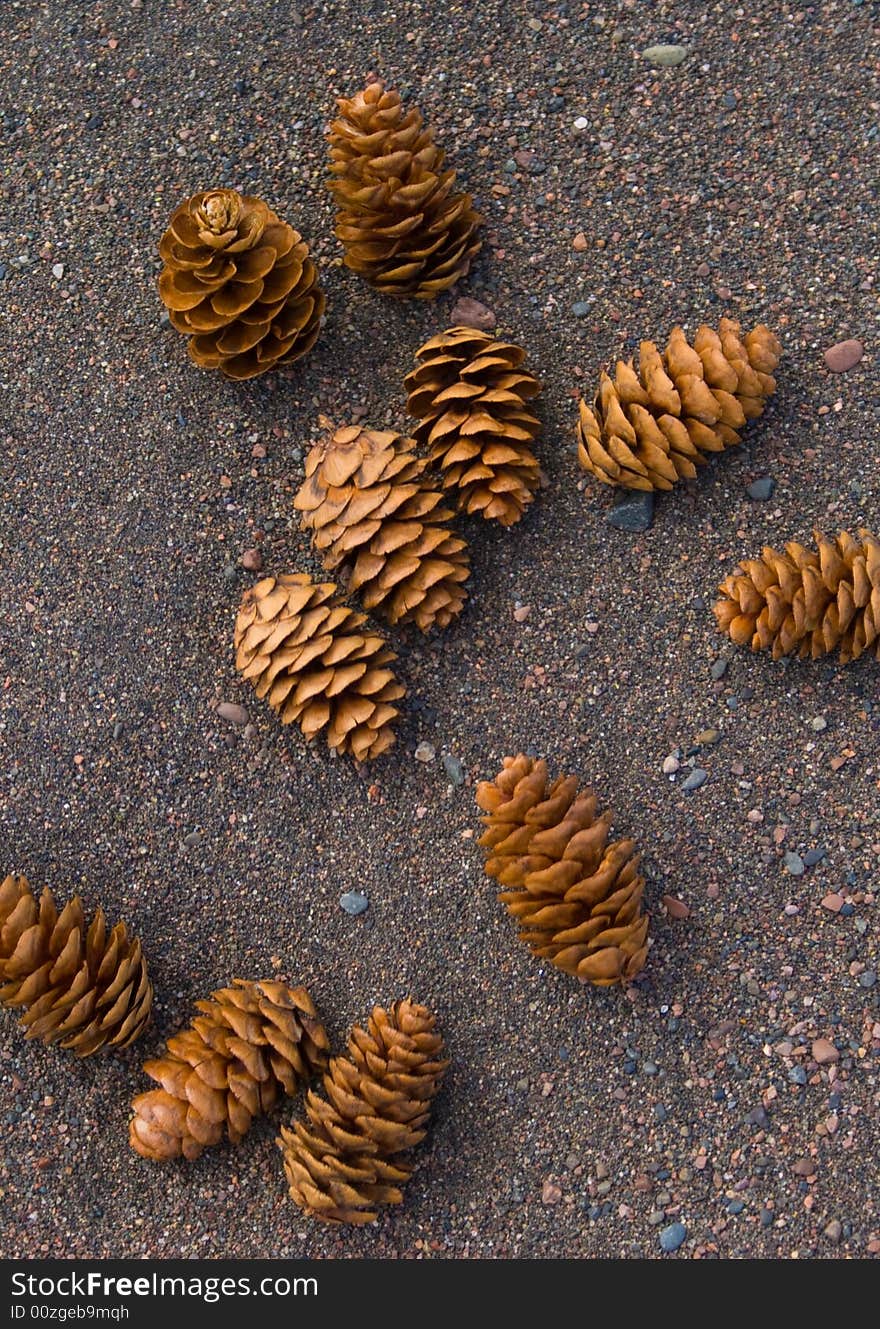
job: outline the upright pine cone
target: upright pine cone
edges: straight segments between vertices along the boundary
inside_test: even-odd
[[[795,542],[787,543],[784,554],[765,546],[760,559],[746,561],[719,586],[723,597],[713,608],[719,625],[739,645],[750,645],[753,650],[770,649],[774,660],[793,653],[814,659],[838,649],[842,664],[855,660],[871,648],[880,660],[880,540],[863,528],[856,539],[843,530],[832,541],[816,530],[814,536],[818,553]]]
[[[480,782],[475,796],[478,804],[488,815],[481,819],[487,828],[478,842],[490,852],[484,871],[508,888],[498,895],[519,924],[521,938],[533,952],[568,973],[600,986],[628,983],[642,968],[647,954],[648,917],[642,914],[643,883],[632,839],[608,843],[611,813],[596,816],[597,800],[589,790],[578,794],[576,777],[559,778],[548,787],[547,764],[522,755],[504,758],[503,769],[493,782]]]
[[[294,502],[328,571],[339,569],[350,591],[358,591],[366,609],[375,610],[391,624],[415,622],[424,633],[434,626],[444,628],[460,612],[467,595],[463,587],[470,570],[466,542],[447,527],[453,512],[440,506],[443,496],[423,478],[428,460],[414,456],[415,441],[390,432],[378,432],[354,425],[334,431],[312,448],[305,462],[306,479]]]
[[[23,1008],[21,1019],[27,1038],[38,1038],[48,1044],[57,1043],[84,1058],[107,1046],[125,1047],[140,1035],[149,1018],[153,993],[139,939],[130,939],[124,922],[108,930],[103,910],[99,908],[88,926],[77,895],[59,913],[52,891],[45,887],[38,902],[25,876],[11,873],[0,884],[0,1005]]]
[[[257,696],[268,701],[286,725],[297,720],[308,742],[324,729],[329,746],[360,761],[373,759],[395,742],[392,725],[400,711],[392,704],[406,693],[388,666],[397,658],[381,635],[365,628],[366,616],[349,608],[338,596],[335,583],[314,583],[307,574],[294,574],[260,581],[244,595],[235,625],[236,668],[255,686]]]
[[[460,510],[496,519],[507,527],[519,520],[542,481],[540,466],[530,446],[540,429],[540,421],[527,409],[526,402],[538,394],[541,386],[532,374],[520,368],[525,358],[525,351],[473,328],[459,325],[429,340],[415,353],[419,366],[407,375],[408,413],[422,421],[415,431],[416,442],[429,448],[429,460],[440,470],[444,489],[453,490]]]
[[[433,142],[433,132],[425,128],[418,109],[404,110],[399,96],[379,81],[371,83],[351,100],[339,100],[340,115],[329,128],[331,176],[327,183],[337,202],[336,235],[345,245],[345,264],[379,290],[395,296],[431,299],[465,275],[482,242],[475,235],[481,219],[472,207],[471,195],[451,192],[456,172],[443,168],[444,154]]]
[[[310,1090],[305,1103],[309,1124],[297,1122],[290,1129],[282,1128],[279,1144],[292,1199],[308,1214],[324,1222],[363,1225],[376,1220],[380,1208],[403,1201],[400,1186],[410,1178],[414,1164],[405,1154],[424,1138],[431,1104],[449,1062],[442,1059],[444,1041],[435,1030],[435,1017],[424,1007],[404,999],[388,1011],[375,1006],[366,1029],[353,1028],[346,1055],[333,1058],[323,1080],[329,1102]]]
[[[696,476],[696,465],[706,461],[705,453],[721,451],[740,442],[739,432],[748,419],[758,418],[776,385],[772,376],[781,355],[781,344],[768,328],[760,324],[741,340],[739,323],[723,317],[718,332],[701,325],[691,347],[681,327],[674,328],[663,354],[650,340],[641,342],[638,374],[631,362],[618,362],[614,380],[603,372],[592,408],[581,400],[578,430],[580,466],[606,484],[641,490],[669,490],[677,480]]]
[[[196,194],[177,208],[158,248],[165,265],[159,277],[159,291],[174,327],[189,337],[188,353],[199,367],[220,368],[229,378],[246,379],[297,360],[311,348],[317,337],[325,304],[314,263],[308,258],[309,249],[298,232],[282,220],[262,201],[226,188]]]
[[[326,1067],[328,1038],[305,988],[291,989],[276,981],[253,982],[235,979],[235,986],[215,991],[210,999],[195,1003],[201,1013],[189,1028],[168,1040],[166,1056],[144,1062],[144,1071],[162,1087],[134,1097],[129,1143],[141,1156],[159,1162],[182,1156],[192,1161],[206,1148],[222,1141],[224,1130],[232,1144],[240,1142],[256,1116],[270,1112],[282,1096],[295,1094],[301,1083]]]

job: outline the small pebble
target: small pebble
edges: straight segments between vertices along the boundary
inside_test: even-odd
[[[584,301],[577,301],[572,306],[572,311],[576,318],[581,318],[586,317],[589,313],[590,305]]]
[[[240,560],[242,567],[248,571],[259,572],[263,567],[263,558],[261,552],[255,548],[250,548],[243,553]]]
[[[458,757],[448,753],[444,753],[442,759],[445,772],[450,782],[456,786],[461,786],[465,780],[465,770],[462,762]]]
[[[658,44],[647,48],[642,51],[642,56],[652,64],[659,67],[673,67],[679,65],[688,55],[688,48],[682,45]]]
[[[351,916],[355,916],[359,915],[367,910],[369,906],[368,898],[362,892],[356,891],[350,891],[341,895],[339,901],[340,906],[344,912]]]
[[[830,1221],[824,1229],[824,1234],[832,1244],[836,1245],[840,1242],[843,1232],[842,1224],[836,1219]]]
[[[804,863],[807,868],[815,866],[825,858],[827,850],[823,847],[817,847],[806,852],[804,856]]]
[[[663,895],[662,902],[669,916],[677,920],[683,920],[689,917],[690,913],[690,908],[686,903],[670,895]]]
[[[776,485],[775,479],[770,476],[763,476],[750,483],[747,487],[747,493],[749,497],[756,501],[767,501],[772,495]]]
[[[680,768],[680,761],[673,755],[669,755],[664,760],[662,766],[663,773],[668,775],[677,772]]]
[[[428,764],[435,760],[436,752],[435,748],[432,744],[422,741],[416,748],[414,754],[416,760],[422,763]]]
[[[65,271],[64,265],[61,263],[55,263],[52,268],[52,275],[57,279],[63,278]]]
[[[810,720],[810,727],[816,732],[823,732],[827,727],[827,719],[823,716],[816,716]]]
[[[684,1225],[678,1221],[669,1225],[662,1230],[659,1237],[661,1249],[667,1253],[673,1253],[679,1249],[687,1237],[687,1231]]]
[[[236,726],[243,726],[247,724],[249,717],[248,712],[245,707],[235,703],[229,702],[221,702],[216,709],[217,714],[223,719]]]
[[[716,729],[707,729],[699,732],[696,736],[695,743],[701,746],[711,746],[717,743],[720,737],[720,731]]]
[[[834,345],[824,352],[824,358],[829,370],[835,373],[843,373],[855,366],[861,359],[864,353],[864,347],[861,341],[854,339],[848,339]]]
[[[708,773],[704,770],[700,768],[695,768],[681,785],[682,790],[686,792],[691,792],[697,790],[705,783],[708,778]]]
[[[784,856],[784,863],[787,870],[791,875],[798,876],[802,876],[804,872],[805,866],[804,861],[799,854],[792,851],[787,851]]]
[[[719,680],[723,677],[727,670],[729,665],[729,659],[720,657],[712,663],[710,670],[711,678],[715,681]]]
[[[649,529],[652,523],[654,510],[654,491],[633,491],[628,493],[607,513],[606,521],[614,528],[630,533],[640,533]]]
[[[574,237],[573,244],[573,249],[577,252],[585,252],[588,247],[588,243],[586,235],[584,232],[580,232]]]
[[[462,296],[458,299],[450,313],[450,322],[451,326],[462,325],[484,331],[491,331],[497,326],[497,317],[491,308],[471,297]]]
[[[866,970],[859,975],[859,984],[866,989],[870,989],[874,987],[876,983],[876,973],[872,970]]]
[[[839,1054],[838,1050],[830,1040],[824,1038],[820,1038],[813,1041],[811,1050],[813,1059],[820,1065],[827,1065],[835,1063],[839,1060]]]

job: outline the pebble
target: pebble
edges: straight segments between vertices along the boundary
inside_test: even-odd
[[[842,1237],[843,1229],[841,1223],[835,1219],[829,1222],[824,1229],[824,1235],[835,1245],[839,1243]]]
[[[827,719],[823,716],[816,716],[810,720],[810,727],[816,732],[823,732],[827,727]]]
[[[562,1193],[561,1188],[550,1180],[546,1180],[543,1184],[541,1197],[543,1205],[548,1206],[557,1204],[562,1199]]]
[[[792,851],[787,851],[784,856],[784,863],[787,870],[791,875],[798,876],[802,876],[805,869],[804,861],[799,854]]]
[[[118,721],[114,724],[112,733],[114,739],[118,739],[123,732],[124,726],[122,721]]]
[[[838,893],[830,893],[822,899],[821,904],[824,908],[834,913],[839,913],[843,904],[843,899]]]
[[[745,1209],[745,1202],[739,1199],[733,1199],[727,1205],[727,1213],[733,1216],[740,1214]]]
[[[263,558],[261,552],[255,548],[250,548],[243,553],[240,560],[242,567],[249,571],[258,572],[262,570],[263,566]]]
[[[661,1249],[667,1253],[673,1253],[679,1249],[687,1237],[687,1229],[681,1222],[675,1222],[664,1228],[660,1233],[659,1238]]]
[[[217,714],[223,719],[236,726],[243,726],[247,724],[249,717],[247,709],[243,706],[230,702],[221,702],[216,709]]]
[[[807,868],[815,866],[825,858],[827,850],[823,847],[817,847],[806,852],[804,856],[804,863]]]
[[[445,772],[451,783],[456,786],[461,786],[465,780],[465,770],[462,762],[458,757],[445,752],[442,759]]]
[[[823,1038],[819,1038],[813,1041],[811,1050],[813,1059],[820,1065],[827,1065],[835,1063],[839,1060],[839,1054],[838,1050],[830,1040]]]
[[[673,755],[669,755],[664,760],[662,766],[663,773],[669,775],[673,774],[680,769],[680,762],[678,758]]]
[[[805,1069],[799,1065],[791,1069],[788,1074],[788,1081],[799,1086],[804,1086],[807,1082],[807,1075]]]
[[[573,244],[573,249],[577,252],[585,252],[588,247],[588,243],[586,235],[584,232],[580,232],[574,237]]]
[[[876,973],[872,970],[866,970],[859,975],[859,984],[866,989],[870,989],[874,987],[876,983]]]
[[[704,770],[700,768],[695,768],[681,785],[682,790],[686,792],[691,792],[697,790],[705,783],[708,778],[708,773]]]
[[[770,476],[763,476],[750,483],[747,488],[747,493],[750,498],[756,501],[767,501],[772,495],[776,486],[776,482],[774,478]]]
[[[864,353],[864,347],[861,341],[854,339],[848,339],[834,345],[824,351],[824,358],[829,370],[835,373],[843,373],[855,366],[861,359]]]
[[[700,731],[696,736],[695,743],[701,746],[711,746],[717,743],[720,737],[720,731],[713,728]]]
[[[613,528],[632,533],[640,533],[649,529],[653,521],[654,505],[654,491],[632,491],[619,500],[608,513],[606,520]]]
[[[679,920],[686,919],[690,914],[689,906],[684,902],[670,895],[663,895],[662,902],[668,914],[673,918]]]
[[[575,129],[581,131],[587,128],[589,122],[585,117],[579,116],[574,120],[573,125]]]
[[[642,56],[652,64],[661,67],[673,67],[679,65],[687,56],[689,52],[687,47],[679,45],[663,44],[657,44],[649,47],[642,51]]]
[[[471,327],[484,331],[491,331],[497,326],[497,317],[491,308],[471,297],[462,297],[457,300],[450,313],[450,325],[461,325]]]
[[[65,271],[64,265],[61,263],[55,263],[52,268],[52,275],[57,279],[63,278]]]
[[[340,908],[349,915],[354,916],[359,915],[367,910],[369,906],[369,902],[367,896],[361,892],[357,891],[350,891],[341,895],[339,900]]]
[[[435,760],[436,752],[435,748],[432,744],[422,741],[416,748],[414,754],[416,760],[422,763],[428,764]]]
[[[816,1164],[813,1159],[804,1157],[795,1161],[792,1167],[793,1173],[798,1176],[805,1177],[813,1175],[816,1171]]]
[[[720,657],[712,663],[710,670],[710,675],[713,680],[717,681],[721,679],[727,671],[729,664],[729,660],[725,657]]]
[[[589,313],[590,307],[588,303],[584,301],[577,301],[572,306],[572,311],[576,318],[581,318],[586,317]]]

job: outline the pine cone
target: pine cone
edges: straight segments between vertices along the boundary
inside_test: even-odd
[[[467,595],[463,586],[470,573],[466,542],[447,528],[453,512],[440,506],[443,496],[423,477],[428,461],[414,455],[415,440],[389,432],[378,432],[351,425],[333,432],[311,449],[305,464],[306,479],[294,502],[329,572],[339,568],[350,592],[358,591],[366,610],[375,610],[391,624],[415,622],[424,633],[434,626],[443,628],[460,612]]]
[[[475,233],[482,218],[472,209],[471,195],[450,192],[457,172],[443,168],[444,154],[433,142],[433,132],[425,128],[418,109],[404,110],[398,95],[379,81],[370,84],[350,100],[339,100],[340,117],[332,123],[329,134],[331,165],[328,186],[337,201],[336,236],[345,244],[345,263],[378,290],[394,296],[432,299],[465,275],[481,244]]]
[[[478,842],[490,852],[484,870],[507,888],[498,895],[519,924],[521,938],[533,952],[568,973],[600,986],[628,983],[643,967],[647,952],[648,918],[641,913],[644,885],[631,839],[608,843],[611,813],[596,816],[597,800],[590,791],[578,793],[576,777],[560,778],[548,787],[546,762],[522,756],[504,758],[503,769],[493,782],[479,782],[476,802],[488,815],[481,819],[487,828]]]
[[[299,233],[281,219],[262,201],[224,188],[196,194],[177,208],[158,248],[164,265],[157,285],[173,326],[189,337],[188,354],[202,368],[219,368],[230,378],[247,379],[298,359],[310,349],[317,337],[325,304],[314,263],[308,258],[309,250]]]
[[[308,1214],[324,1222],[363,1225],[376,1220],[380,1208],[403,1201],[400,1186],[410,1178],[414,1164],[405,1154],[424,1138],[432,1100],[438,1090],[448,1063],[442,1059],[443,1039],[435,1030],[435,1019],[426,1008],[407,1000],[395,1004],[389,1012],[375,1006],[366,1030],[353,1028],[346,1055],[333,1058],[323,1080],[329,1102],[310,1090],[305,1101],[309,1125],[299,1122],[281,1130],[279,1144],[292,1199]]]
[[[457,326],[427,341],[415,355],[420,365],[406,376],[409,414],[423,421],[415,430],[416,441],[429,449],[429,461],[441,471],[444,489],[455,490],[458,509],[496,519],[506,527],[518,521],[542,482],[541,468],[530,446],[540,429],[540,421],[527,409],[526,402],[537,395],[541,387],[532,374],[519,369],[525,358],[524,350],[471,327]]]
[[[760,324],[741,340],[739,323],[723,317],[718,332],[701,325],[691,347],[680,327],[674,328],[663,354],[649,340],[640,343],[639,372],[628,362],[618,362],[614,381],[603,371],[592,408],[581,400],[578,430],[580,466],[606,484],[641,490],[669,490],[677,480],[696,476],[696,465],[706,461],[705,453],[719,452],[740,442],[739,429],[762,414],[767,398],[776,390],[773,374],[781,354],[781,344],[768,328]]]
[[[750,645],[752,650],[771,649],[774,660],[793,653],[815,659],[839,648],[841,663],[854,661],[871,648],[880,660],[880,540],[863,528],[856,539],[844,531],[831,541],[818,531],[813,534],[819,552],[808,550],[796,542],[787,543],[784,554],[766,546],[759,560],[747,560],[719,586],[723,597],[713,608],[719,625],[738,645]]]
[[[327,1035],[305,988],[291,989],[276,981],[251,982],[236,978],[235,986],[215,991],[210,999],[195,1003],[201,1013],[187,1029],[168,1040],[166,1056],[144,1062],[144,1071],[162,1087],[134,1097],[129,1143],[140,1156],[162,1162],[180,1156],[192,1160],[223,1139],[224,1129],[233,1145],[241,1141],[255,1117],[270,1112],[282,1096],[294,1094],[302,1082],[327,1066]]]
[[[406,693],[388,666],[397,658],[381,635],[365,628],[366,616],[349,608],[336,594],[336,583],[315,583],[304,573],[264,579],[244,594],[237,618],[234,636],[237,669],[253,683],[258,697],[268,700],[285,724],[297,721],[308,741],[325,729],[328,745],[341,754],[351,753],[358,762],[375,758],[395,742],[392,724],[400,712],[392,703]]]
[[[108,930],[104,913],[100,907],[87,927],[80,898],[76,895],[59,913],[51,890],[45,887],[38,902],[25,876],[11,873],[0,883],[0,1006],[25,1008],[20,1021],[27,1031],[25,1036],[74,1050],[78,1057],[88,1056],[107,1046],[125,1047],[140,1035],[149,1018],[153,993],[139,939],[130,939],[124,922]]]

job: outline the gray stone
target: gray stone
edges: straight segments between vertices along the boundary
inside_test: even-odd
[[[805,869],[805,864],[800,855],[792,851],[787,851],[784,856],[784,863],[787,870],[791,875],[798,876],[802,876]]]
[[[700,768],[695,768],[681,785],[681,788],[686,792],[691,792],[697,790],[705,783],[708,778],[708,773],[704,770]]]
[[[121,736],[124,727],[122,721],[117,721],[113,727],[113,738],[117,739]]]
[[[682,63],[689,53],[688,48],[680,45],[662,44],[657,44],[644,49],[641,55],[652,64],[661,67],[673,67]]]
[[[874,987],[876,983],[876,973],[872,970],[865,970],[859,977],[859,983],[863,988],[870,989]]]
[[[838,1220],[834,1219],[825,1226],[824,1230],[824,1234],[832,1244],[836,1245],[840,1242],[843,1232],[842,1224]]]
[[[729,665],[729,659],[720,657],[712,663],[710,670],[711,677],[714,681],[718,681],[723,677],[727,670]]]
[[[759,501],[767,501],[772,495],[776,486],[776,482],[774,478],[770,476],[764,476],[757,479],[747,486],[747,495],[754,500]]]
[[[649,529],[653,521],[654,505],[654,491],[631,491],[619,500],[607,515],[607,522],[614,528],[630,533],[640,533]]]
[[[451,783],[456,786],[460,786],[464,783],[465,777],[465,770],[463,764],[459,758],[449,753],[445,753],[442,759],[445,772]]]
[[[687,1237],[687,1229],[681,1222],[675,1222],[664,1228],[659,1235],[661,1249],[667,1253],[673,1253],[679,1249]]]
[[[248,712],[245,707],[231,702],[221,702],[216,708],[218,716],[236,726],[243,726],[247,724],[249,717]]]
[[[804,856],[804,863],[806,867],[811,867],[815,866],[825,858],[827,850],[823,847],[818,847],[808,851]]]
[[[369,906],[369,901],[364,893],[357,891],[350,891],[343,894],[338,901],[343,911],[352,916],[356,916],[366,911]]]
[[[572,306],[572,311],[576,318],[581,318],[586,317],[589,312],[589,304],[584,301],[577,301]]]

